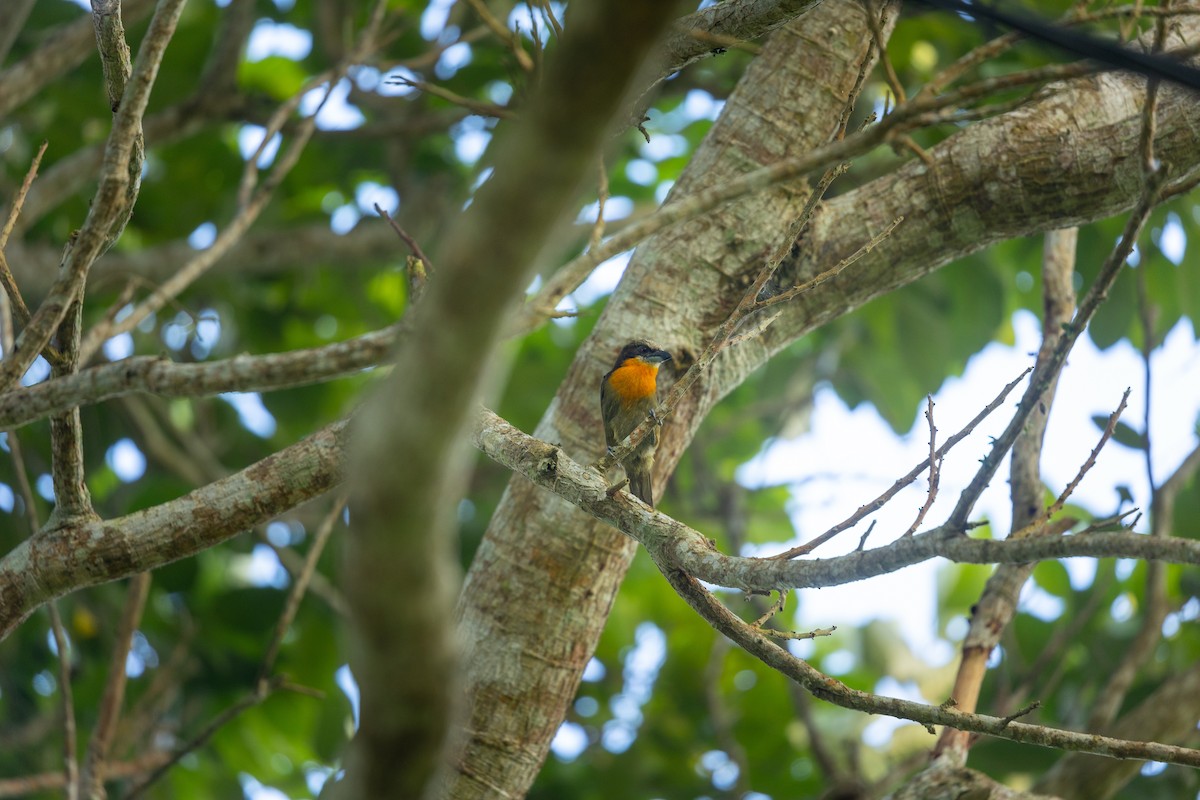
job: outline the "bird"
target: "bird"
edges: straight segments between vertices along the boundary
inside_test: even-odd
[[[644,338],[630,342],[622,347],[611,370],[601,380],[601,408],[606,442],[610,451],[621,443],[657,406],[657,377],[660,365],[672,358],[670,353]],[[634,452],[622,462],[631,492],[653,508],[654,504],[651,470],[658,441],[658,431],[656,426],[642,441]]]

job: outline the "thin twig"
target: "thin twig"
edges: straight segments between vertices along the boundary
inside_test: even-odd
[[[16,383],[43,349],[68,312],[71,304],[80,298],[92,264],[112,243],[130,208],[132,186],[130,172],[141,130],[141,122],[167,43],[174,32],[184,0],[161,0],[141,45],[128,88],[116,113],[106,146],[99,184],[83,226],[74,238],[65,255],[60,275],[22,332],[11,355],[0,362],[0,390],[5,390]]]
[[[69,792],[69,785],[64,779],[63,772],[51,772],[28,775],[18,778],[0,779],[0,798],[23,797],[36,793],[64,789]],[[152,750],[130,761],[113,762],[108,765],[106,776],[112,780],[124,780],[144,774],[160,765],[168,756],[156,750]]]
[[[369,20],[359,37],[356,47],[336,69],[331,71],[326,90],[317,109],[297,126],[294,137],[284,152],[275,162],[269,175],[257,188],[253,194],[238,210],[210,247],[195,256],[145,299],[123,321],[92,327],[85,336],[80,349],[80,363],[87,363],[107,338],[131,330],[145,318],[161,309],[165,304],[177,296],[206,272],[243,236],[272,198],[275,190],[299,160],[316,127],[316,115],[330,97],[338,81],[353,63],[360,63],[376,43],[376,35],[383,22],[387,8],[387,2],[379,2],[374,6]],[[252,173],[257,169],[252,158],[244,169]]]
[[[789,640],[803,640],[814,639],[818,637],[831,636],[837,630],[837,626],[831,626],[828,628],[818,628],[811,631],[801,632],[782,630],[771,628],[763,628],[759,629],[761,633],[774,639]]]
[[[526,72],[532,72],[535,66],[532,59],[522,46],[519,33],[509,30],[487,7],[483,0],[468,0],[469,4],[483,22],[500,40],[506,44],[513,53],[522,69]]]
[[[64,784],[68,800],[74,800],[79,796],[78,789],[77,729],[71,675],[71,658],[66,635],[56,601],[51,601],[48,606],[59,669],[59,687],[61,694],[63,709]],[[25,507],[25,513],[30,537],[36,536],[41,526],[36,501],[25,464],[18,436],[14,430],[8,430],[5,437],[16,478],[17,487]],[[13,340],[12,322],[8,296],[0,291],[0,349],[7,353],[12,346]]]
[[[849,517],[813,539],[801,545],[770,557],[774,559],[790,559],[810,552],[843,531],[852,527],[863,519],[881,508],[902,489],[914,482],[931,463],[927,458],[894,483],[891,487],[874,500],[860,507]],[[1002,405],[1009,394],[1032,370],[1030,367],[1002,389],[1000,393],[965,426],[947,440],[937,451],[936,456],[940,459],[954,446],[973,431],[985,418]]]
[[[441,86],[412,77],[397,74],[388,77],[384,83],[392,85],[401,85],[413,88],[439,98],[453,105],[464,109],[475,115],[504,119],[513,119],[517,118],[517,113],[508,107],[463,96]]]
[[[126,665],[135,632],[143,613],[151,582],[150,573],[143,571],[130,579],[125,604],[114,642],[109,667],[109,671],[102,698],[97,721],[92,733],[84,768],[80,778],[81,796],[90,798],[99,796],[103,798],[103,784],[107,759],[120,715],[127,683]]]
[[[887,22],[887,2],[882,2],[877,10],[874,0],[868,0],[864,4],[865,16],[878,52],[879,61],[883,67],[887,82],[895,97],[897,105],[905,103],[907,99],[906,93],[888,57],[883,32],[883,27]]]
[[[1002,721],[1003,725],[1006,726],[1016,720],[1033,712],[1041,706],[1041,701],[1034,701],[1014,713],[1005,716]]]
[[[1044,366],[1039,362],[1015,414],[1004,432],[999,436],[974,477],[962,494],[947,522],[951,527],[965,527],[969,513],[1022,429],[1029,415],[1040,402],[1043,394],[1057,376],[1075,342],[1091,320],[1099,306],[1106,298],[1135,244],[1145,223],[1156,204],[1166,176],[1166,170],[1160,167],[1146,179],[1142,194],[1130,215],[1121,238],[1105,262],[1070,324],[1066,326],[1062,337]]]
[[[151,786],[166,774],[170,769],[187,755],[204,746],[212,736],[226,724],[248,709],[260,704],[276,691],[282,689],[313,697],[313,690],[287,681],[283,676],[275,676],[224,710],[210,721],[200,733],[174,751],[169,758],[142,781],[131,789],[125,796],[127,800],[139,797]]]
[[[261,663],[257,684],[260,688],[267,682],[288,629],[293,622],[301,601],[307,590],[319,559],[330,536],[348,501],[348,496],[344,493],[334,502],[330,511],[322,521],[318,528],[304,563],[302,571],[295,577],[271,640]]]
[[[319,572],[314,572],[311,577],[308,590],[323,601],[342,618],[349,618],[349,612],[346,601],[334,583]],[[272,549],[294,582],[304,570],[306,559],[301,557],[296,551],[289,547],[281,547],[272,542],[262,526],[256,526],[255,533],[259,540]]]
[[[61,616],[55,600],[48,604],[48,608],[59,668],[59,689],[61,693],[64,717],[64,771],[66,794],[67,800],[75,800],[79,795],[76,721],[73,700],[73,692],[71,676],[71,657]]]
[[[22,183],[13,199],[8,216],[3,227],[0,231],[0,282],[13,303],[13,312],[18,324],[25,325],[30,317],[30,312],[24,302],[6,261],[3,261],[3,252],[24,203],[25,198],[35,178],[43,156],[48,146],[48,141],[43,141],[34,157]]]
[[[874,529],[878,521],[879,520],[872,520],[867,529],[862,535],[854,552],[863,552],[867,541]]]
[[[1073,479],[1065,488],[1055,501],[1043,514],[1043,519],[1048,519],[1062,509],[1068,499],[1087,473],[1095,464],[1099,453],[1115,432],[1117,422],[1126,407],[1131,390],[1127,388],[1124,392],[1117,408],[1111,415],[1099,440]]]
[[[784,609],[788,595],[788,590],[784,589],[779,589],[777,600],[770,605],[752,624],[753,627],[760,628]]]
[[[609,182],[603,156],[599,156],[598,161],[597,218],[593,226],[588,243],[588,250],[598,247],[604,236],[605,226],[604,212],[606,203],[609,197]]]
[[[386,220],[393,230],[412,252],[412,256],[407,263],[409,280],[409,290],[410,302],[416,303],[423,293],[429,275],[433,270],[432,264],[414,237],[405,231],[386,210],[377,203],[373,207],[379,215]]]
[[[937,431],[933,417],[933,404],[932,396],[928,396],[926,414],[929,430],[929,473],[927,499],[920,509],[916,518],[903,536],[911,536],[915,532],[923,521],[936,498],[940,474],[940,468],[941,460],[937,457],[936,438]]]
[[[267,121],[260,140],[254,151],[245,160],[237,194],[237,209],[242,210],[251,204],[259,176],[259,162],[277,134],[279,134],[291,116],[299,107],[304,97],[322,85],[326,87],[323,97],[308,119],[314,120],[326,103],[337,83],[344,73],[337,69],[329,69],[306,80],[299,90],[277,106]]]

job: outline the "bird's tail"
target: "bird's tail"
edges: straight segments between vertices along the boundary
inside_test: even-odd
[[[632,468],[627,470],[627,474],[630,492],[650,506],[654,508],[653,488],[649,469],[644,469]]]

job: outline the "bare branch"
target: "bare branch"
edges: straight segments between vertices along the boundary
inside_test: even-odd
[[[410,248],[413,260],[408,261],[409,291],[409,305],[418,302],[423,291],[429,275],[433,270],[432,262],[427,257],[417,241],[396,222],[386,210],[376,203],[373,208],[386,221],[399,237]]]
[[[693,578],[673,566],[663,553],[651,548],[650,552],[660,570],[675,589],[703,618],[749,653],[803,686],[816,697],[846,708],[912,720],[929,726],[943,725],[1041,746],[1108,756],[1113,758],[1151,760],[1200,767],[1200,750],[1082,733],[1012,721],[1008,719],[962,712],[949,705],[936,706],[877,695],[854,689],[818,671],[739,619],[721,604]]]
[[[138,392],[170,397],[196,397],[232,391],[268,391],[310,384],[352,374],[385,362],[397,338],[412,327],[408,322],[403,322],[391,327],[320,347],[253,356],[245,355],[203,363],[178,363],[157,356],[137,356],[0,394],[0,427],[19,427],[71,407],[87,405]]]
[[[19,35],[34,4],[34,0],[13,0],[6,8],[6,17],[5,24],[0,30],[0,65],[6,61],[12,47]]]
[[[833,558],[804,561],[727,556],[715,549],[710,538],[623,493],[609,498],[606,483],[599,472],[574,462],[561,450],[524,434],[485,408],[471,437],[476,446],[493,459],[632,537],[675,567],[708,583],[748,591],[774,591],[780,588],[816,588],[855,582],[940,556],[959,563],[1018,563],[1077,556],[1157,559],[1173,563],[1200,564],[1200,542],[1178,538],[1159,539],[1127,532],[1063,536],[1037,536],[1011,541],[973,539],[945,526],[894,541],[880,547]]]
[[[180,498],[118,518],[44,530],[0,558],[0,638],[5,637],[36,608],[51,599],[82,587],[127,577],[197,553],[324,492],[342,479],[342,456],[347,423],[339,421],[229,477],[211,483]]]
[[[483,22],[501,42],[505,43],[513,53],[520,67],[527,72],[531,72],[534,68],[533,60],[523,47],[520,34],[507,28],[487,7],[484,0],[468,0],[469,4]]]
[[[932,396],[928,396],[926,414],[929,431],[929,473],[927,499],[920,509],[916,518],[904,535],[911,536],[920,526],[936,498],[940,474],[941,459],[937,457],[936,438],[937,431],[933,416],[933,401]],[[864,542],[860,542],[860,551]]]
[[[116,113],[106,149],[98,187],[85,222],[64,257],[62,273],[18,339],[13,353],[0,364],[0,391],[15,384],[42,350],[67,313],[71,303],[80,298],[90,266],[111,243],[118,223],[131,201],[129,172],[136,141],[140,136],[141,122],[167,43],[174,31],[184,0],[163,0],[156,12],[140,48],[128,88]]]
[[[963,711],[975,712],[987,667],[987,662],[1015,614],[1019,593],[1032,572],[1033,564],[1000,565],[989,579],[979,600],[973,609],[952,694]],[[1033,527],[1037,520],[1044,522],[1050,517],[1043,510],[1044,485],[1041,476],[1040,459],[1046,426],[1057,385],[1057,377],[1052,377],[1043,398],[1030,413],[1028,421],[1014,443],[1010,466],[1012,520],[1009,539],[1015,539],[1034,532],[1061,534],[1070,528],[1072,521],[1058,523],[1048,532],[1045,525]],[[1042,260],[1043,300],[1042,340],[1037,357],[1036,365],[1046,370],[1075,308],[1073,280],[1078,229],[1072,228],[1046,233]],[[965,764],[970,740],[966,733],[946,728],[934,749],[934,754],[960,766]]]
[[[881,508],[902,489],[914,482],[924,470],[930,466],[931,461],[927,458],[894,483],[890,488],[871,502],[859,507],[854,514],[808,542],[770,557],[776,559],[790,559],[810,552],[843,531],[852,527],[863,519]],[[1002,405],[1009,394],[1031,372],[1031,367],[1004,387],[995,398],[959,431],[948,439],[934,454],[940,459],[954,446],[972,432],[985,418]],[[870,530],[864,536],[864,542]]]
[[[1105,262],[1071,322],[1049,357],[1036,368],[1015,414],[1003,433],[999,436],[969,485],[963,492],[946,524],[962,529],[972,508],[1022,429],[1029,416],[1037,406],[1065,363],[1067,355],[1104,300],[1124,265],[1157,201],[1166,177],[1166,171],[1161,168],[1147,178],[1140,200],[1128,219],[1121,239]]]
[[[10,112],[59,77],[80,64],[92,54],[95,35],[91,15],[80,17],[55,29],[36,50],[23,60],[0,73],[0,118],[7,117]],[[131,23],[141,20],[153,10],[156,0],[123,0],[122,9],[125,18]],[[11,20],[6,19],[5,29]]]
[[[25,198],[35,178],[43,156],[48,146],[48,142],[43,142],[35,155],[23,181],[12,201],[7,218],[0,232],[0,288],[7,292],[13,307],[13,313],[18,324],[23,326],[29,321],[30,314],[4,256],[4,249],[24,203]]]
[[[89,798],[105,798],[103,786],[108,755],[121,713],[127,680],[126,665],[134,634],[141,619],[147,598],[151,581],[149,573],[143,572],[133,577],[129,584],[125,604],[114,641],[107,680],[101,702],[98,717],[89,745],[87,757],[80,779],[80,795]]]
[[[247,710],[262,703],[276,691],[282,689],[312,695],[311,690],[289,682],[282,676],[277,676],[267,681],[259,683],[256,689],[225,709],[215,717],[195,736],[176,749],[143,780],[132,788],[125,797],[130,799],[142,796],[147,789],[165,775],[167,771],[187,755],[202,747],[225,725]]]
[[[387,8],[386,4],[376,3],[366,27],[360,32],[355,49],[339,67],[315,78],[312,83],[327,83],[326,91],[318,109],[299,124],[288,146],[275,162],[268,177],[251,193],[250,189],[257,175],[257,154],[246,162],[241,185],[239,210],[209,248],[199,253],[135,307],[133,311],[121,321],[98,326],[88,332],[80,346],[80,360],[86,364],[108,337],[132,330],[142,319],[159,310],[168,302],[176,297],[209,269],[227,250],[243,236],[272,198],[275,190],[298,161],[315,129],[317,113],[328,99],[339,80],[350,66],[365,57],[376,44],[376,38]],[[296,94],[278,108],[271,124],[281,126],[288,113],[299,103],[303,91]],[[260,147],[264,147],[270,137],[265,135]]]
[[[263,692],[274,667],[274,663],[289,627],[294,620],[300,604],[315,572],[317,563],[331,535],[336,524],[346,507],[347,498],[344,494],[335,500],[332,507],[318,528],[300,573],[296,575],[260,668],[257,684],[258,691]]]

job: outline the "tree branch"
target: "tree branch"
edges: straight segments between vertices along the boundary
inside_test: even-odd
[[[1015,615],[1019,594],[1033,570],[1034,564],[1000,565],[989,579],[979,600],[972,609],[969,629],[962,643],[962,656],[951,695],[961,711],[972,712],[976,710],[988,659]],[[1042,399],[1031,411],[1028,422],[1016,439],[1010,462],[1011,505],[1012,515],[1010,538],[1031,527],[1044,513],[1044,485],[1041,477],[1040,459],[1046,426],[1056,390],[1059,374],[1053,373]],[[1036,363],[1044,373],[1075,310],[1073,279],[1078,228],[1048,232],[1044,241],[1042,265],[1043,291],[1042,339]],[[933,752],[960,766],[965,766],[969,739],[966,733],[946,728]]]
[[[362,692],[362,723],[347,758],[343,793],[355,797],[418,797],[438,767],[449,729],[456,686],[448,677],[458,661],[446,623],[452,612],[458,581],[448,503],[460,494],[466,475],[461,432],[471,415],[470,402],[496,373],[496,335],[519,297],[540,252],[571,201],[609,131],[610,120],[675,9],[675,3],[625,3],[609,0],[577,7],[528,108],[506,129],[499,129],[489,156],[498,167],[450,232],[438,260],[439,269],[413,313],[414,335],[399,345],[394,372],[359,421],[354,532],[347,540],[345,588],[357,632],[350,663]],[[399,580],[423,602],[397,605],[392,587]],[[480,254],[487,254],[489,269],[479,269]],[[412,380],[413,376],[435,376],[437,380]]]
[[[108,757],[122,708],[127,682],[127,661],[135,632],[143,614],[151,582],[150,573],[142,572],[133,577],[128,587],[125,604],[113,645],[108,674],[95,727],[92,734],[84,767],[80,776],[80,796],[94,800],[106,797],[103,786]]]
[[[7,117],[10,112],[63,74],[79,65],[93,53],[94,31],[91,15],[60,26],[48,36],[40,47],[23,60],[0,73],[0,118]],[[150,13],[156,0],[123,0],[122,9],[125,18],[131,23],[141,19]],[[6,19],[6,28],[12,20]]]
[[[1151,760],[1200,767],[1200,750],[1195,749],[1074,732],[983,715],[965,713],[948,704],[936,706],[877,695],[854,689],[820,672],[744,622],[721,604],[694,578],[675,568],[663,554],[651,549],[651,554],[660,570],[676,590],[703,618],[749,653],[803,686],[816,697],[846,708],[921,722],[928,727],[940,724],[1015,741],[1063,750],[1085,752],[1114,758]]]
[[[0,428],[18,428],[74,406],[88,405],[135,393],[147,393],[167,397],[197,397],[227,392],[271,391],[321,382],[353,374],[385,362],[398,337],[412,327],[404,321],[391,327],[320,347],[254,356],[244,355],[202,363],[177,363],[160,356],[137,356],[0,394]]]
[[[131,208],[136,191],[130,180],[130,168],[141,132],[141,122],[167,43],[173,34],[184,0],[161,0],[141,47],[122,101],[115,114],[97,190],[82,228],[74,238],[65,255],[60,276],[17,340],[15,350],[0,363],[0,390],[7,389],[16,383],[44,348],[66,315],[71,304],[80,298],[91,265],[113,241]]]
[[[887,545],[834,558],[798,561],[730,556],[717,552],[710,538],[623,493],[609,497],[607,483],[599,473],[570,459],[562,450],[523,433],[484,408],[472,437],[475,445],[489,457],[624,532],[675,567],[710,584],[748,591],[772,591],[782,588],[818,588],[854,582],[937,557],[963,563],[1016,563],[1078,556],[1157,559],[1173,563],[1200,564],[1200,542],[1180,539],[1159,539],[1132,533],[1103,533],[1058,537],[1032,537],[1014,541],[970,539],[944,527],[893,541]]]
[[[115,519],[67,525],[53,530],[46,530],[23,542],[0,559],[0,639],[8,636],[32,611],[49,600],[85,586],[111,581],[149,570],[202,551],[330,489],[342,479],[342,456],[347,422],[332,423],[316,433],[224,479],[209,484],[175,500]]]

